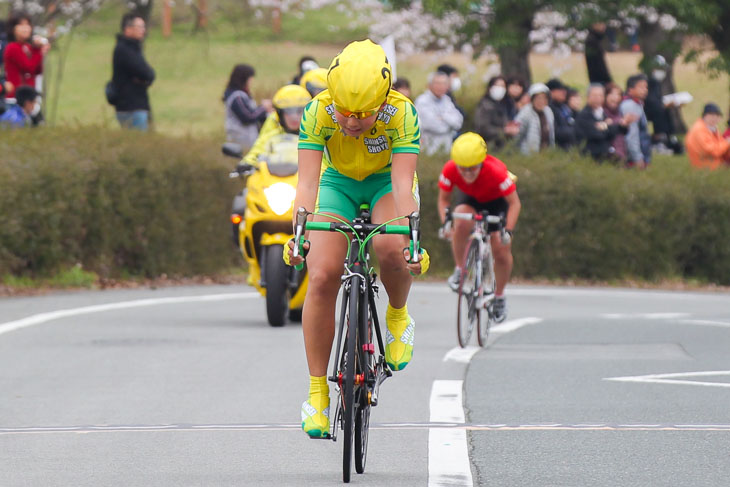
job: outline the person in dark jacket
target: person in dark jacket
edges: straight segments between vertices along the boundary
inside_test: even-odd
[[[605,23],[599,22],[591,25],[588,32],[585,42],[585,57],[589,80],[590,83],[596,83],[605,84],[612,81],[605,59],[605,51],[602,45],[602,42],[606,32],[607,27]]]
[[[145,60],[142,50],[142,43],[145,37],[146,25],[143,18],[135,14],[125,14],[122,19],[121,26],[122,32],[117,35],[117,43],[114,50],[112,84],[116,93],[115,107],[117,118],[121,126],[125,128],[132,128],[144,131],[148,130],[150,115],[150,106],[148,94],[148,89],[155,79],[155,72]]]
[[[647,118],[653,124],[653,131],[652,138],[653,150],[659,153],[680,154],[684,152],[683,147],[676,136],[677,132],[673,118],[670,111],[675,105],[671,102],[665,103],[663,97],[664,93],[662,85],[671,68],[662,55],[656,55],[650,65],[651,69],[648,78],[648,92],[644,107]]]
[[[550,108],[553,112],[554,118],[555,144],[566,151],[576,144],[575,119],[572,111],[567,104],[567,99],[568,87],[562,83],[560,79],[554,78],[545,83],[550,90]]]
[[[519,131],[519,126],[514,122],[508,118],[506,108],[502,102],[507,94],[506,79],[500,75],[491,78],[488,83],[486,92],[480,101],[475,112],[474,121],[475,131],[487,142],[490,152],[494,152],[498,151],[506,144],[508,137],[514,137]]]
[[[633,119],[633,115],[628,115],[616,122],[611,118],[604,108],[605,98],[605,89],[603,85],[596,83],[589,85],[586,105],[578,114],[576,120],[576,131],[579,139],[585,142],[583,153],[588,153],[596,160],[600,162],[609,159],[622,159],[615,154],[616,150],[613,145],[614,139],[620,134],[626,134],[628,130],[628,125]]]

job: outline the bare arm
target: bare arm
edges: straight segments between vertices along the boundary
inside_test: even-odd
[[[303,207],[310,212],[314,210],[318,189],[322,159],[322,151],[307,149],[300,149],[298,152],[298,163],[299,167],[297,189],[294,204],[293,227],[295,226],[297,209]]]
[[[392,159],[391,181],[396,211],[398,215],[408,215],[419,209],[413,195],[413,184],[417,161],[417,154],[407,153],[393,154]]]
[[[513,231],[518,219],[521,209],[521,203],[518,195],[516,189],[515,191],[504,197],[509,206],[508,211],[506,217],[505,230]]]
[[[447,192],[440,188],[439,187],[438,206],[438,213],[442,226],[445,222],[446,214],[446,210],[450,205],[451,192]]]

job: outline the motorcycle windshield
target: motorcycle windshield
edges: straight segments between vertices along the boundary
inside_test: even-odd
[[[285,177],[290,176],[296,174],[298,170],[298,166],[296,163],[286,162],[270,162],[266,165],[269,171],[272,175],[279,177]]]

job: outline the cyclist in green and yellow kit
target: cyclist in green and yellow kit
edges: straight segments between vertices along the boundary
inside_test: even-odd
[[[299,178],[294,208],[302,207],[351,221],[358,215],[361,203],[370,205],[373,223],[382,223],[417,211],[419,204],[415,174],[420,138],[417,112],[409,99],[391,89],[391,68],[383,49],[369,40],[350,43],[331,63],[327,77],[327,88],[309,103],[302,118],[299,142]],[[309,397],[302,407],[302,427],[310,436],[321,437],[329,433],[329,390],[326,373],[335,331],[335,305],[348,243],[337,233],[313,232],[303,247],[307,255],[309,286],[303,312],[303,330],[310,377]],[[428,255],[424,250],[418,263],[408,263],[407,238],[401,235],[381,235],[374,238],[373,245],[380,264],[380,276],[389,298],[386,314],[386,362],[393,371],[403,370],[412,358],[415,322],[408,312],[406,303],[413,275],[426,272],[429,262]],[[293,258],[290,249],[283,258],[293,265],[302,262],[302,257]],[[314,221],[332,221],[324,215],[314,215]]]

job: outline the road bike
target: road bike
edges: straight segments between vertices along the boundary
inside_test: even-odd
[[[494,320],[493,306],[495,298],[496,282],[489,224],[497,225],[503,243],[508,243],[509,235],[504,231],[505,219],[505,214],[491,215],[486,211],[475,213],[452,213],[447,209],[446,220],[455,219],[474,221],[473,229],[468,241],[458,289],[457,318],[457,333],[459,345],[463,348],[467,346],[475,327],[478,329],[477,338],[480,346],[486,346],[490,327]]]
[[[337,399],[330,433],[325,438],[337,441],[339,428],[343,436],[343,482],[350,482],[354,444],[355,471],[360,474],[364,472],[366,461],[371,407],[377,406],[380,386],[392,373],[385,362],[385,349],[376,307],[376,297],[378,293],[377,276],[370,264],[369,244],[374,236],[382,234],[410,235],[410,254],[412,261],[420,252],[420,222],[418,212],[380,224],[370,223],[369,205],[361,205],[359,217],[349,223],[331,215],[323,215],[338,221],[330,222],[316,222],[306,221],[308,215],[313,214],[302,208],[298,209],[295,230],[295,247],[292,253],[295,257],[300,254],[304,230],[335,231],[344,234],[349,242],[342,278],[342,295],[336,346],[335,360],[328,380],[335,384]],[[391,223],[408,217],[409,225],[395,225]]]

